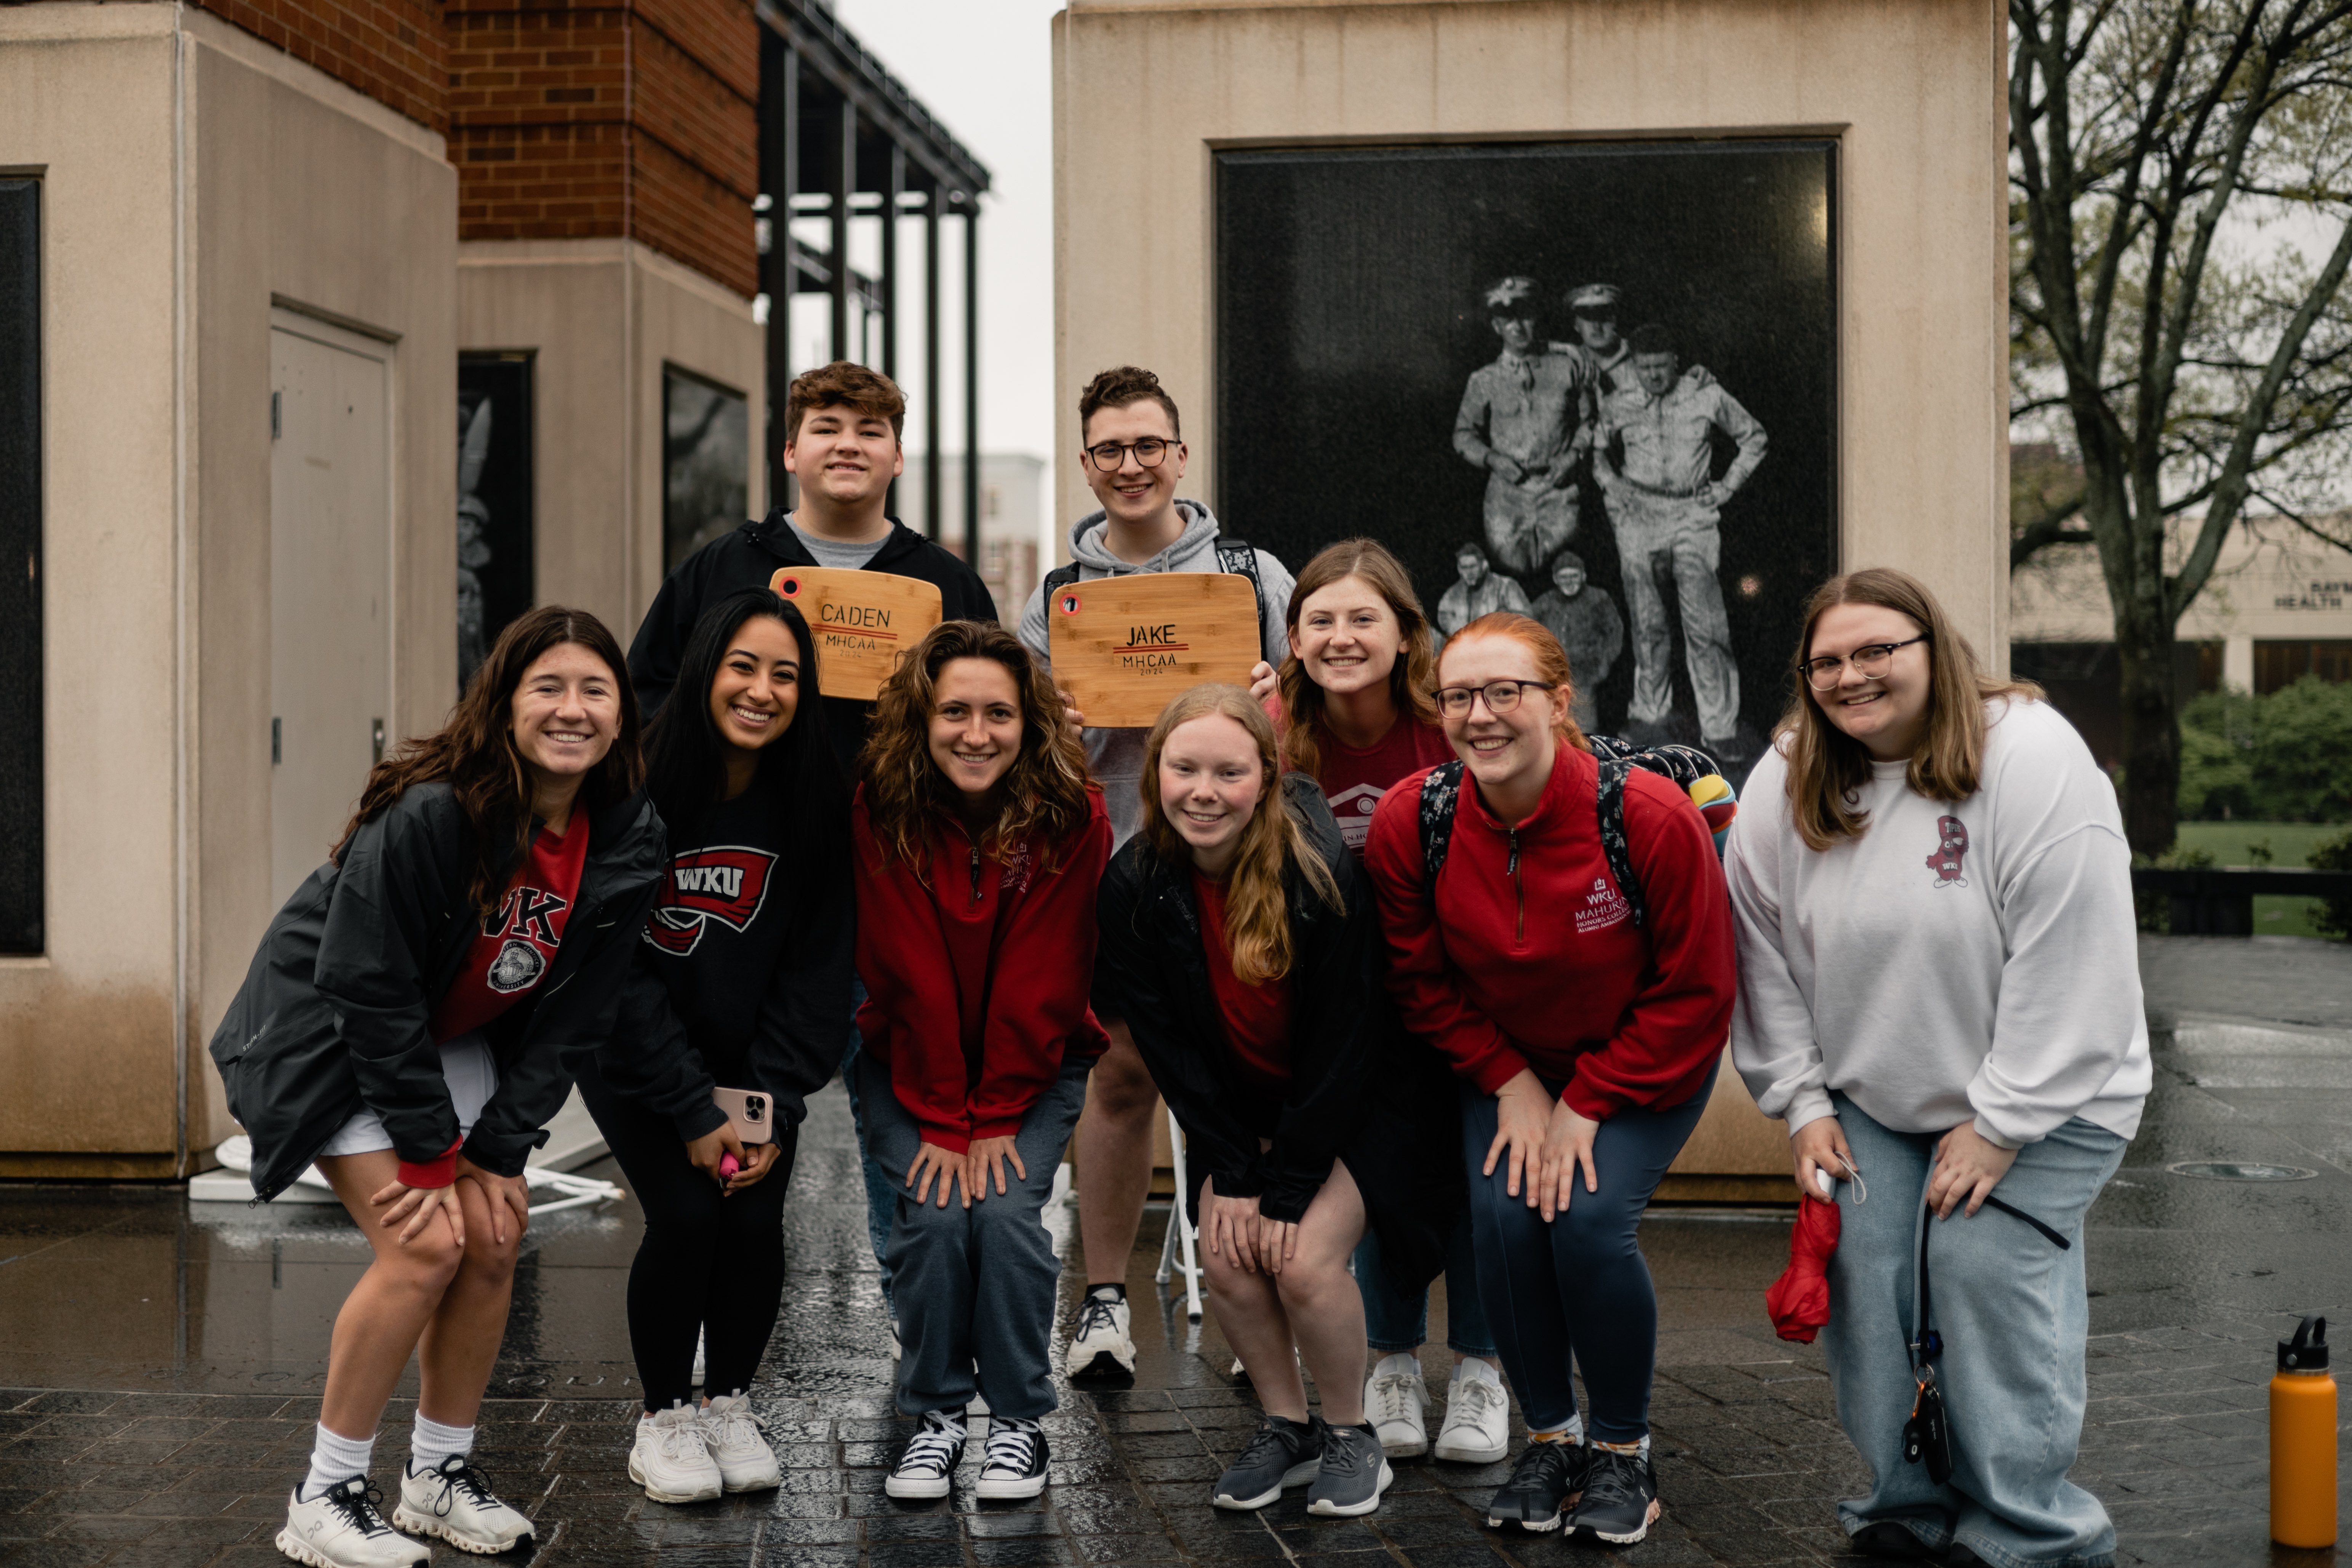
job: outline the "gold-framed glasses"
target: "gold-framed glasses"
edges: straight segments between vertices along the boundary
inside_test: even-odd
[[[1903,641],[1860,646],[1845,657],[1825,656],[1807,660],[1801,667],[1810,686],[1816,690],[1831,690],[1840,683],[1844,667],[1850,662],[1861,677],[1866,679],[1883,679],[1889,671],[1895,653],[1901,648],[1928,640],[1927,633]]]

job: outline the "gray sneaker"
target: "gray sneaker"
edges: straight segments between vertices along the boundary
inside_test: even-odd
[[[1308,1513],[1323,1516],[1355,1517],[1376,1510],[1382,1492],[1394,1479],[1375,1429],[1368,1423],[1352,1426],[1324,1426],[1323,1456],[1309,1490]]]
[[[1251,1511],[1276,1501],[1285,1488],[1314,1480],[1325,1455],[1328,1428],[1318,1419],[1302,1423],[1269,1415],[1260,1426],[1243,1452],[1213,1486],[1213,1501],[1217,1508]]]

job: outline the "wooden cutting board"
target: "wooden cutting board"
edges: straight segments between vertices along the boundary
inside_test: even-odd
[[[800,609],[818,644],[819,689],[824,696],[872,701],[900,657],[942,619],[942,596],[937,585],[918,579],[860,569],[785,567],[772,574],[770,588]]]
[[[1262,658],[1256,597],[1249,579],[1234,574],[1158,573],[1108,577],[1071,584],[1055,593],[1046,611],[1054,675],[1092,727],[1148,727],[1155,722],[1168,701],[1194,685],[1215,680],[1247,686],[1250,670]]]

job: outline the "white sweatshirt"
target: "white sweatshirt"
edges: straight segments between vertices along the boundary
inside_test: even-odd
[[[1987,1140],[2011,1149],[2036,1141],[2076,1115],[2128,1140],[2137,1131],[2151,1077],[2126,844],[2113,788],[2066,720],[2042,702],[1992,700],[1979,792],[1958,805],[1927,799],[1906,788],[1904,763],[1876,763],[1861,796],[1868,831],[1821,853],[1808,849],[1792,824],[1783,756],[1769,752],[1751,773],[1728,838],[1725,865],[1738,932],[1739,994],[1731,1033],[1734,1060],[1761,1110],[1797,1129],[1833,1111],[1830,1089],[1841,1091],[1880,1124],[1906,1132],[1939,1133],[1969,1119]]]

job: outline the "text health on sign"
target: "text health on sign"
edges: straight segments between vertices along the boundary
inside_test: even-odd
[[[785,567],[772,574],[770,588],[800,609],[818,644],[819,690],[824,696],[871,701],[903,654],[942,619],[942,596],[937,585],[913,578],[858,569]]]
[[[1055,593],[1047,616],[1054,675],[1091,727],[1149,727],[1174,696],[1199,683],[1219,681],[1246,686],[1250,669],[1262,658],[1256,595],[1249,580],[1237,574],[1170,573],[1112,576],[1069,584]]]

